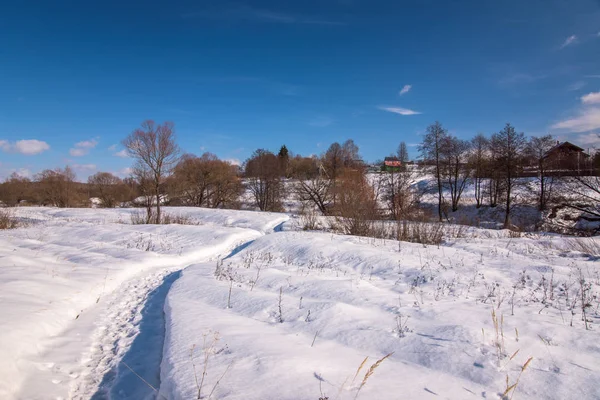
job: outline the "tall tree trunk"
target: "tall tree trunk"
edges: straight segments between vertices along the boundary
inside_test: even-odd
[[[160,224],[161,222],[161,217],[160,198],[160,188],[158,184],[157,184],[155,188],[156,204],[156,224]]]

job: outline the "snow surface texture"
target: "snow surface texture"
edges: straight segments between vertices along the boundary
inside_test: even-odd
[[[293,230],[300,225],[283,214],[165,207],[168,212],[187,216],[195,225],[130,225],[130,215],[138,210],[18,208],[19,215],[29,221],[28,227],[0,233],[0,399],[196,399],[200,390],[203,399],[355,399],[360,399],[499,398],[508,385],[515,383],[526,360],[533,358],[514,391],[514,399],[600,399],[598,360],[600,353],[598,322],[600,267],[598,256],[570,244],[570,240],[556,235],[512,237],[506,232],[470,228],[468,238],[450,240],[440,247]],[[588,249],[600,248],[599,239],[584,239]],[[365,374],[376,361],[387,355],[363,384]],[[586,305],[588,331],[582,317],[581,301]],[[492,310],[497,318],[498,331],[493,325]]]
[[[247,212],[217,211],[189,208],[169,210],[187,216],[200,225],[129,225],[130,214],[139,210],[113,210],[25,208],[18,210],[19,216],[27,220],[30,227],[0,232],[0,388],[0,399],[92,398],[143,398],[128,390],[132,389],[119,361],[137,357],[136,350],[143,354],[142,364],[149,375],[148,379],[156,384],[159,370],[164,332],[162,302],[170,284],[177,278],[178,272],[189,264],[226,255],[233,249],[271,231],[289,218],[285,215]]]
[[[562,242],[560,237],[458,240],[439,247],[310,232],[284,232],[259,238],[242,251],[217,266],[215,262],[195,265],[184,270],[169,292],[166,306],[167,330],[161,372],[161,394],[168,399],[197,398],[196,376],[201,381],[207,354],[208,366],[201,395],[218,399],[354,399],[368,367],[385,355],[392,353],[375,371],[358,394],[365,399],[478,398],[499,398],[506,388],[506,375],[512,386],[529,356],[534,358],[522,375],[514,399],[600,398],[598,363],[597,298],[588,313],[591,329],[586,331],[576,304],[574,318],[566,306],[577,294],[578,269],[598,288],[598,260],[580,253],[552,250],[552,242]],[[497,338],[492,320],[492,310],[500,323]],[[356,371],[367,355],[366,367],[355,377]]]

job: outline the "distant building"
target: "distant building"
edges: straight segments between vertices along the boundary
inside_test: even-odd
[[[399,171],[402,166],[402,164],[400,160],[396,157],[385,157],[384,162],[382,168],[382,170],[387,171]]]
[[[591,159],[589,155],[585,153],[584,149],[571,143],[566,141],[561,143],[557,141],[556,145],[548,151],[544,157],[552,167],[560,170],[581,171],[590,168],[590,163]]]

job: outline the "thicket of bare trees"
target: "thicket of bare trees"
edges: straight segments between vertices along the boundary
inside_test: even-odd
[[[74,171],[68,165],[63,169],[59,168],[52,170],[47,169],[34,176],[37,183],[38,195],[39,195],[38,202],[43,205],[51,205],[57,207],[77,207],[83,205],[89,201],[85,196],[86,193],[82,193],[81,185],[76,182],[76,177]]]
[[[214,208],[238,208],[239,198],[243,190],[243,186],[236,167],[228,162],[220,160],[215,154],[205,153],[200,157],[189,154],[184,155],[174,169],[170,184],[169,196],[172,203],[178,198],[180,204],[192,206]]]
[[[104,172],[98,172],[88,178],[89,191],[91,196],[100,199],[100,207],[111,208],[116,207],[132,198],[133,190],[121,179],[112,173]]]
[[[283,211],[283,206],[284,193],[285,188],[282,178],[283,173],[279,157],[269,151],[262,149],[258,149],[253,154],[245,163],[245,176],[247,180],[247,186],[252,195],[255,205],[262,211]]]
[[[17,172],[13,172],[5,181],[4,183],[0,184],[0,202],[10,207],[18,205],[18,204],[23,201],[34,202],[32,183],[29,178],[20,176]]]

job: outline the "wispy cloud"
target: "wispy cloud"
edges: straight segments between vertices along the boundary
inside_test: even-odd
[[[83,141],[79,142],[74,145],[74,147],[69,150],[69,154],[74,157],[80,157],[88,154],[90,150],[94,148],[98,143],[96,139],[90,139],[92,140]]]
[[[412,85],[406,84],[408,85],[404,85],[402,89],[400,90],[399,95],[401,96],[407,93],[412,89]]]
[[[80,171],[92,171],[96,170],[97,166],[94,164],[73,164],[72,166],[75,170]]]
[[[517,84],[532,83],[543,79],[548,78],[549,74],[536,74],[522,73],[518,72],[507,75],[500,79],[498,83],[502,85],[510,85]]]
[[[600,92],[591,92],[581,97],[581,100],[583,104],[599,104],[600,102]]]
[[[576,137],[575,140],[578,145],[597,148],[600,147],[600,133],[588,133],[584,134],[581,134]]]
[[[567,87],[567,90],[570,91],[576,91],[581,89],[586,86],[586,82],[582,81],[577,81],[579,82],[575,82]]]
[[[34,139],[30,139],[28,140],[20,140],[12,143],[8,141],[4,140],[0,140],[0,149],[5,152],[16,153],[27,155],[34,155],[39,154],[50,149],[48,143]]]
[[[421,112],[419,112],[412,110],[400,107],[379,106],[378,109],[389,112],[394,113],[405,116],[416,115],[421,114]]]
[[[111,152],[116,150],[118,146],[117,144],[114,144],[108,147],[109,152],[110,150]]]
[[[334,122],[334,120],[328,117],[318,117],[313,119],[307,124],[313,127],[326,127],[332,125]]]
[[[566,39],[560,47],[561,49],[566,48],[566,47],[576,43],[578,39],[579,38],[575,35],[572,35],[567,38]]]
[[[237,22],[242,21],[246,21],[263,23],[284,24],[326,25],[335,26],[346,25],[344,22],[320,18],[320,17],[292,14],[263,9],[259,9],[246,6],[240,6],[240,7],[228,9],[210,9],[182,14],[182,18],[187,19],[199,18],[218,19],[225,19]]]

